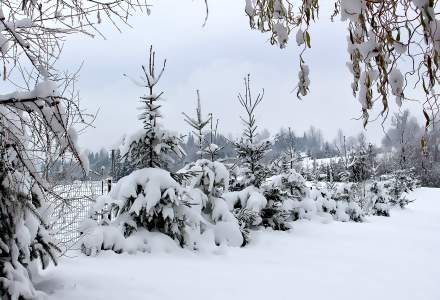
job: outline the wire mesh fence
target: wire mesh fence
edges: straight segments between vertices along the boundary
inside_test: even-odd
[[[51,196],[49,200],[52,208],[51,222],[52,233],[59,247],[64,250],[73,249],[80,236],[79,229],[80,223],[89,216],[90,211],[98,196],[108,193],[110,184],[103,179],[102,181],[78,181],[66,184],[61,184],[54,187],[54,191],[57,197]]]

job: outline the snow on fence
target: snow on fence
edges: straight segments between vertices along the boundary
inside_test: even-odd
[[[80,237],[78,229],[81,222],[89,216],[90,209],[98,196],[108,193],[111,182],[104,180],[100,181],[76,181],[72,183],[57,185],[53,189],[57,197],[51,195],[49,200],[52,208],[51,222],[52,233],[60,248],[64,250],[72,248]]]

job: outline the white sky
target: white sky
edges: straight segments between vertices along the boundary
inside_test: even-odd
[[[304,57],[311,70],[311,93],[300,102],[296,97],[296,93],[290,93],[296,84],[299,65],[295,40],[291,40],[286,50],[269,44],[269,36],[250,30],[247,17],[244,12],[244,0],[210,0],[210,15],[206,27],[202,28],[205,11],[202,0],[154,0],[151,15],[138,14],[129,21],[132,27],[122,26],[122,34],[108,24],[103,27],[107,40],[100,38],[88,39],[83,36],[68,39],[61,66],[78,66],[84,62],[78,87],[81,91],[83,107],[91,111],[100,110],[94,129],[90,129],[81,136],[80,142],[84,147],[94,150],[112,145],[122,134],[133,132],[141,128],[141,122],[137,120],[139,99],[145,92],[123,77],[124,72],[136,78],[141,73],[140,64],[147,64],[147,46],[153,43],[159,58],[167,58],[167,68],[159,86],[167,101],[163,103],[164,123],[168,128],[184,133],[190,130],[182,118],[181,112],[193,113],[196,100],[196,89],[200,89],[204,113],[212,112],[220,121],[220,132],[238,134],[241,128],[239,117],[241,109],[236,96],[242,89],[244,75],[251,72],[253,92],[257,93],[261,88],[265,88],[265,98],[257,113],[260,128],[267,128],[273,133],[282,127],[292,127],[298,135],[313,125],[322,129],[326,138],[333,139],[340,127],[348,134],[356,134],[362,130],[362,122],[354,119],[360,116],[360,104],[353,98],[350,86],[351,77],[345,64],[348,59],[346,48],[346,27],[341,21],[330,22],[331,6],[321,5],[319,22],[313,25],[311,36],[312,47]],[[379,120],[367,127],[367,137],[378,143],[383,135]],[[422,114],[419,104],[408,105],[418,118]],[[392,111],[398,111],[393,102]]]

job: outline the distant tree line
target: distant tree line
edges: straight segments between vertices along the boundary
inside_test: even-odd
[[[292,146],[298,157],[298,161],[306,158],[313,163],[308,171],[304,168],[304,172],[312,173],[316,176],[327,174],[329,177],[330,169],[334,169],[332,174],[333,180],[338,181],[343,169],[348,169],[349,158],[360,153],[374,152],[379,161],[376,172],[381,173],[391,170],[412,168],[420,179],[422,184],[428,186],[440,186],[440,147],[438,143],[440,139],[440,131],[438,127],[431,126],[426,130],[420,126],[418,121],[407,111],[393,115],[390,127],[386,130],[380,146],[371,144],[363,133],[353,136],[346,136],[342,129],[338,130],[336,137],[331,141],[325,139],[321,129],[311,126],[307,131],[298,135],[290,128],[282,128],[272,136],[266,128],[255,134],[259,140],[267,140],[271,142],[271,149],[265,155],[264,159],[266,163],[276,162]],[[121,160],[118,150],[113,153],[115,161],[114,171],[118,174],[112,174],[112,152],[103,148],[97,152],[88,152],[90,170],[89,179],[98,179],[114,175],[118,178],[125,174],[128,170]],[[174,157],[170,165],[170,170],[178,170],[188,163],[199,159],[199,151],[198,138],[192,131],[183,136],[181,145],[186,155],[181,158]],[[234,137],[230,134],[216,133],[212,138],[212,143],[219,146],[216,155],[219,159],[233,161],[237,155],[234,145]],[[201,140],[205,149],[211,142],[210,133],[206,131]],[[313,164],[314,159],[319,161],[325,158],[333,158],[331,162]],[[82,179],[82,174],[79,169],[78,172],[67,172],[78,179]],[[422,143],[423,139],[427,139],[426,145]]]

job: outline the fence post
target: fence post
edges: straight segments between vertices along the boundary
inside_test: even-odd
[[[107,180],[108,188],[107,192],[109,193],[111,190],[112,182],[112,178],[108,178]]]
[[[115,159],[115,151],[113,148],[111,151],[111,176],[114,177],[115,177],[116,162]]]

